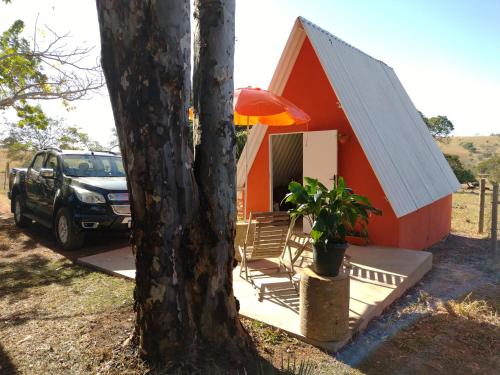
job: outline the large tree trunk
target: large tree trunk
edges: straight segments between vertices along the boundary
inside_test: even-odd
[[[194,137],[195,141],[195,176],[199,187],[200,213],[200,241],[198,245],[200,255],[197,267],[200,271],[197,277],[207,279],[206,287],[199,295],[202,299],[197,302],[201,311],[202,335],[209,339],[211,343],[230,352],[230,357],[238,357],[243,349],[248,351],[249,341],[239,321],[236,303],[233,293],[232,280],[236,211],[236,180],[235,141],[233,118],[235,15],[235,0],[196,0],[194,15],[195,23],[193,96],[195,119]]]
[[[196,68],[197,84],[196,97],[210,97],[208,101],[198,100],[197,109],[203,129],[197,149],[195,170],[189,146],[188,113],[190,86],[190,41],[189,0],[142,1],[97,0],[102,49],[102,62],[110,95],[131,196],[133,227],[132,241],[136,258],[136,287],[135,291],[136,333],[142,354],[151,361],[162,364],[196,364],[212,351],[228,353],[230,362],[241,362],[250,350],[250,339],[239,322],[232,287],[232,274],[235,207],[235,165],[233,153],[233,136],[231,120],[233,83],[232,78],[234,39],[234,1],[215,1],[205,13],[200,5],[200,25],[205,25],[204,18],[213,25],[199,28],[207,38],[197,58],[197,66],[206,67],[209,58],[214,68]],[[221,33],[229,32],[230,38],[220,38]],[[214,49],[213,55],[202,52]]]

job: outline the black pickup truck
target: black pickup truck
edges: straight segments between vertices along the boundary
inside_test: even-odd
[[[28,168],[15,168],[10,172],[8,196],[11,200],[11,208],[17,226],[22,227],[28,225],[34,220],[45,226],[54,230],[58,243],[66,250],[76,249],[82,246],[86,233],[91,231],[128,230],[131,222],[130,208],[125,173],[121,157],[111,152],[70,151],[55,149],[46,149],[36,153]]]

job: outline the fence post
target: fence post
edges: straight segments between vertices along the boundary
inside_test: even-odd
[[[7,160],[6,165],[5,173],[4,184],[3,189],[6,190],[7,182],[9,178],[10,168],[10,164]]]
[[[479,216],[478,233],[483,233],[484,227],[484,218],[485,202],[485,198],[486,182],[485,178],[481,178],[480,181],[480,197],[479,212]]]
[[[496,181],[493,185],[492,207],[491,226],[491,246],[492,250],[496,253],[497,249],[497,240],[498,218],[498,184]]]

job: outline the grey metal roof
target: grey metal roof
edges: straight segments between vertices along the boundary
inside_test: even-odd
[[[459,188],[459,183],[422,119],[392,68],[355,48],[303,18],[298,18],[316,53],[344,111],[397,217],[403,216],[448,195]]]

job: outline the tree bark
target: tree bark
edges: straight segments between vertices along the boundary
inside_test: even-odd
[[[207,278],[206,289],[199,295],[203,298],[197,302],[202,313],[200,321],[202,333],[215,347],[226,348],[233,358],[241,358],[242,351],[249,351],[250,341],[238,318],[237,303],[233,293],[232,274],[234,263],[234,246],[236,211],[236,178],[235,139],[233,119],[235,16],[235,0],[196,0],[194,14],[195,24],[193,88],[193,99],[195,119],[193,132],[195,145],[195,177],[199,188],[200,214],[200,242],[196,247],[200,249],[197,278]]]
[[[127,174],[133,221],[132,240],[136,261],[135,309],[136,313],[135,333],[143,356],[152,362],[163,365],[196,365],[212,353],[224,352],[231,363],[238,364],[251,352],[250,339],[239,322],[232,287],[232,274],[235,209],[235,165],[232,147],[234,142],[231,122],[232,76],[234,40],[234,1],[215,1],[218,17],[209,18],[213,26],[201,30],[212,35],[222,31],[233,33],[219,46],[215,37],[208,37],[206,49],[218,51],[216,55],[200,53],[196,65],[205,66],[207,58],[221,58],[220,49],[228,54],[222,61],[211,61],[216,69],[196,69],[199,82],[205,82],[195,94],[211,97],[213,101],[208,104],[201,100],[197,108],[202,126],[200,141],[196,151],[195,168],[189,145],[188,112],[190,92],[190,0],[142,1],[96,0],[101,33],[102,61]],[[227,101],[224,106],[214,104]]]

